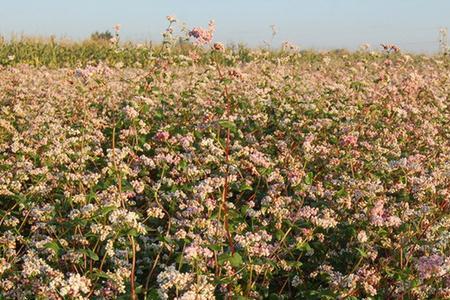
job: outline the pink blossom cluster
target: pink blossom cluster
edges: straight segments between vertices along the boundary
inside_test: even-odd
[[[156,140],[161,141],[167,141],[169,139],[170,135],[170,133],[166,131],[158,131],[155,136]]]
[[[199,27],[195,27],[191,30],[189,32],[189,36],[195,38],[197,44],[200,45],[204,45],[208,44],[212,41],[214,32],[215,30],[215,23],[212,19],[208,24],[208,28],[206,29]]]
[[[385,203],[383,200],[378,200],[370,211],[370,223],[376,226],[390,226],[397,227],[401,225],[402,223],[401,219],[399,217],[391,215],[388,212],[384,207]]]
[[[186,247],[184,251],[185,258],[188,260],[197,259],[203,259],[201,260],[208,259],[212,257],[213,257],[213,253],[210,249],[196,245],[191,245],[187,247]]]
[[[450,272],[450,259],[442,256],[437,254],[432,254],[434,255],[420,257],[417,262],[416,267],[419,273],[420,278],[425,280],[434,277],[438,277]]]
[[[271,255],[274,249],[274,246],[270,244],[271,239],[272,241],[272,236],[265,231],[263,230],[254,233],[248,232],[244,235],[237,235],[235,238],[236,242],[252,256],[261,257],[267,257]]]
[[[356,136],[350,135],[346,135],[341,138],[341,144],[344,146],[348,146],[355,147],[357,145],[358,139]]]

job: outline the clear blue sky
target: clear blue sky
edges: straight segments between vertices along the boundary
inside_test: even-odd
[[[395,43],[403,49],[422,52],[433,52],[438,50],[438,27],[450,27],[450,0],[277,0],[159,0],[78,0],[74,1],[52,0],[0,0],[0,33],[8,38],[12,33],[19,34],[47,36],[51,34],[78,39],[88,37],[93,31],[110,29],[116,23],[122,24],[122,38],[128,40],[151,40],[158,41],[166,25],[166,15],[175,15],[190,26],[206,26],[209,19],[216,19],[217,28],[215,40],[225,42],[243,42],[251,46],[262,45],[264,40],[269,40],[271,35],[270,25],[275,24],[278,30],[273,46],[285,41],[289,41],[303,48],[329,49],[334,48],[347,48],[354,49],[366,42],[376,47],[382,42]]]

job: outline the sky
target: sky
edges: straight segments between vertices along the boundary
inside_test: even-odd
[[[251,47],[261,46],[270,41],[272,33],[271,25],[275,25],[277,33],[272,42],[272,47],[277,47],[283,42],[287,41],[298,46],[302,49],[314,49],[321,50],[339,48],[357,49],[361,44],[368,43],[376,50],[380,43],[393,43],[408,51],[417,52],[438,52],[439,28],[444,27],[450,28],[450,0],[269,0],[117,0],[78,0],[74,1],[50,0],[0,0],[0,34],[6,37],[23,34],[28,35],[46,36],[53,35],[77,40],[89,37],[92,32],[110,30],[115,23],[122,24],[121,39],[139,42],[147,40],[160,41],[162,33],[167,25],[166,15],[173,15],[190,27],[200,26],[205,27],[210,19],[214,19],[216,23],[216,32],[214,40],[226,43],[243,43]]]

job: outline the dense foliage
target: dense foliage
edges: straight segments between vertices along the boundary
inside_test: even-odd
[[[391,299],[444,299],[450,297],[450,212],[450,84],[448,59],[390,53],[324,53],[235,49],[207,51],[191,46],[170,51],[144,46],[113,47],[107,44],[62,45],[57,43],[4,42],[0,49],[0,286],[3,299],[111,299],[137,297],[141,299]]]

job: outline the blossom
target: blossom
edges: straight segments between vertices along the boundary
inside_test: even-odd
[[[179,290],[183,289],[189,284],[193,277],[193,275],[188,273],[180,273],[173,265],[165,268],[165,270],[159,273],[157,277],[157,281],[159,286],[158,292],[159,296],[163,299],[169,299],[169,290],[174,287]]]
[[[115,24],[114,27],[113,26],[115,32],[118,33],[121,29],[121,24]]]
[[[368,238],[366,232],[364,231],[360,231],[357,236],[357,238],[360,243],[364,243],[367,242]]]
[[[139,218],[138,214],[134,212],[129,211],[125,209],[117,209],[112,212],[109,216],[109,218],[108,218],[112,225],[119,228],[122,227],[128,228],[132,228],[137,230],[137,232],[145,233],[146,231],[145,227],[140,223],[138,222]]]
[[[170,15],[165,18],[171,23],[177,22],[176,21],[176,17],[172,15]]]
[[[184,251],[185,258],[188,260],[197,259],[205,259],[210,258],[213,256],[213,252],[207,248],[201,247],[197,245],[191,245],[187,247],[186,247]]]
[[[129,119],[134,119],[139,116],[139,112],[134,109],[134,108],[130,106],[126,106],[124,109],[124,112]]]
[[[302,282],[302,281],[299,277],[298,275],[295,275],[292,280],[292,283],[291,283],[293,287],[295,287],[299,286]]]
[[[87,278],[78,274],[70,274],[69,278],[67,280],[64,284],[60,289],[60,294],[63,296],[69,296],[73,298],[80,298],[83,294],[86,295],[90,290],[91,283],[90,279]]]
[[[147,209],[147,214],[149,217],[161,219],[164,218],[165,215],[163,211],[160,207],[151,207]]]
[[[384,203],[386,203],[382,200],[378,200],[370,211],[370,220],[373,225],[378,226],[384,226],[397,227],[401,225],[402,223],[401,219],[397,216],[393,216],[388,213],[384,207]]]
[[[423,256],[419,258],[417,262],[416,267],[419,273],[420,279],[428,279],[435,276],[440,276],[444,274],[450,270],[450,260],[444,258],[444,257],[437,254],[434,254],[430,256]]]
[[[270,243],[272,236],[262,229],[261,231],[253,233],[248,232],[244,235],[236,235],[235,239],[237,243],[252,255],[259,257],[267,257],[273,252],[274,248]]]
[[[341,138],[341,144],[344,146],[348,146],[355,147],[357,144],[358,138],[356,136],[350,135],[346,135]]]
[[[159,141],[167,141],[169,138],[170,137],[170,133],[166,131],[158,131],[155,136],[155,138]]]
[[[225,46],[221,43],[214,43],[213,48],[215,50],[220,52],[224,52],[225,50]]]
[[[143,193],[144,189],[145,189],[145,185],[142,181],[134,180],[131,183],[131,184],[133,187],[136,193],[140,194]]]
[[[209,44],[212,40],[215,29],[215,23],[212,19],[208,24],[208,28],[206,29],[199,27],[195,27],[191,30],[189,32],[189,36],[195,38],[198,45],[202,45]]]

